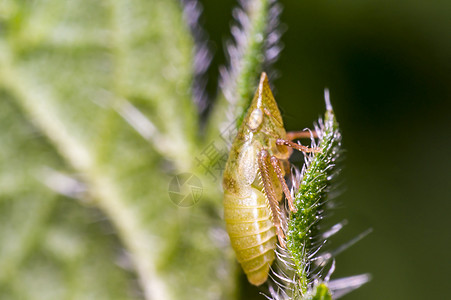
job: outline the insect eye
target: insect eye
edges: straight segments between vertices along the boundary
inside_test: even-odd
[[[259,108],[255,109],[254,109],[251,114],[248,121],[248,125],[251,130],[254,131],[258,129],[262,123],[263,119],[263,113],[261,109]]]

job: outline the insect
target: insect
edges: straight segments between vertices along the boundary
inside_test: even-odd
[[[226,228],[236,255],[250,283],[256,285],[261,285],[267,280],[270,267],[275,258],[275,249],[278,240],[281,247],[285,247],[284,231],[280,203],[284,193],[291,211],[295,210],[292,197],[284,177],[290,166],[288,160],[294,148],[304,152],[310,152],[319,150],[306,147],[292,141],[294,139],[311,136],[309,132],[297,132],[287,133],[284,128],[281,115],[269,86],[268,79],[266,73],[262,73],[256,94],[234,140],[224,172],[223,182],[224,194],[224,216],[226,223]]]

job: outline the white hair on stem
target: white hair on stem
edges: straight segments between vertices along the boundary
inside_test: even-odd
[[[203,8],[198,0],[180,0],[183,8],[183,13],[184,19],[190,30],[193,37],[194,43],[193,79],[192,88],[192,94],[193,100],[197,106],[199,113],[203,113],[209,105],[209,97],[206,91],[207,80],[206,73],[213,57],[208,42],[208,35],[201,25],[201,17]]]
[[[226,50],[229,63],[228,67],[224,67],[220,68],[220,86],[224,96],[230,104],[227,113],[227,122],[220,127],[225,126],[231,122],[236,118],[236,106],[239,98],[238,87],[242,74],[248,72],[246,58],[254,42],[263,43],[263,60],[260,67],[267,72],[270,76],[275,74],[271,71],[271,67],[278,58],[282,48],[280,41],[282,30],[279,25],[279,19],[282,9],[280,5],[274,0],[268,0],[269,9],[265,23],[265,28],[264,32],[256,32],[253,17],[261,2],[261,1],[252,0],[248,1],[240,0],[238,7],[233,10],[232,14],[235,20],[235,24],[231,26],[232,39],[226,43]]]

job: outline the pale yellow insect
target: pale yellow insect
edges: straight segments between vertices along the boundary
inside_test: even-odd
[[[232,246],[242,267],[248,278],[249,282],[255,285],[261,285],[267,280],[270,267],[275,258],[275,250],[277,242],[277,237],[281,246],[285,247],[283,226],[279,201],[280,202],[284,193],[287,199],[290,209],[294,210],[292,197],[284,178],[285,172],[289,166],[288,160],[293,148],[306,152],[316,151],[291,141],[296,138],[307,137],[309,133],[302,132],[286,133],[280,113],[269,86],[267,75],[262,73],[257,91],[235,139],[225,168],[223,180],[224,196],[224,215],[226,223],[226,228],[230,238]]]

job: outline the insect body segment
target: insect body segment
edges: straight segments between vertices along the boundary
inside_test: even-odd
[[[266,198],[260,190],[250,186],[249,196],[245,198],[237,198],[232,193],[225,192],[224,201],[224,207],[225,219],[232,246],[237,255],[237,258],[251,283],[255,285],[260,285],[266,281],[270,266],[274,260],[275,256],[274,252],[277,241],[275,230]]]
[[[284,128],[282,118],[269,86],[267,75],[262,73],[257,91],[235,139],[225,168],[223,181],[224,195],[224,214],[227,230],[238,259],[251,284],[262,285],[267,279],[270,267],[275,258],[274,250],[278,239],[281,246],[285,247],[284,236],[284,227],[281,216],[280,202],[284,193],[288,200],[290,209],[294,209],[292,198],[284,178],[286,170],[284,166],[289,166],[288,160],[293,148],[303,151],[316,151],[287,140],[287,134]]]

